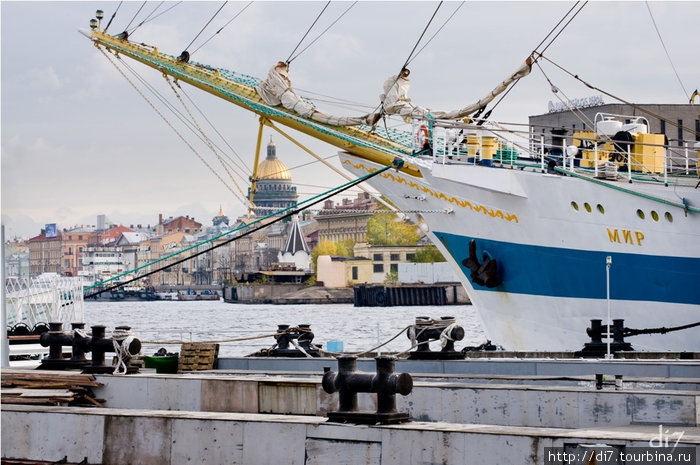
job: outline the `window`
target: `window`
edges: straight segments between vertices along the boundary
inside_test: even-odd
[[[695,139],[696,141],[700,141],[700,120],[695,120],[695,131],[696,135]]]
[[[390,271],[393,272],[398,272],[398,264],[393,263],[391,264],[390,265]]]
[[[78,240],[82,241],[83,240],[83,236],[81,235],[79,235],[78,238]]]
[[[380,253],[376,253],[374,254],[373,255],[373,260],[376,261],[382,261],[384,260],[383,256],[384,255]]]
[[[353,266],[352,269],[352,278],[353,280],[357,280],[358,278],[358,268],[357,266]]]
[[[400,254],[396,253],[392,253],[391,255],[390,253],[390,260],[393,261],[400,261]]]
[[[678,119],[678,145],[681,146],[683,145],[683,120]]]
[[[411,261],[415,260],[415,253],[407,253],[406,255],[406,259],[407,261]]]
[[[665,134],[666,132],[666,124],[665,120],[660,120],[660,133]]]
[[[376,273],[382,273],[384,272],[384,268],[383,264],[374,264],[373,267],[373,272]]]

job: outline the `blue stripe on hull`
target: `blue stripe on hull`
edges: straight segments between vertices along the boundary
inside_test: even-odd
[[[700,304],[700,259],[696,258],[658,256],[597,251],[589,251],[529,245],[475,238],[478,258],[481,262],[484,251],[497,261],[499,273],[503,280],[501,284],[491,289],[472,283],[474,289],[533,295],[572,298],[606,299],[606,256],[611,255],[613,260],[610,272],[610,286],[611,298],[616,300],[649,301],[688,304]],[[470,271],[461,262],[469,256],[469,237],[439,232],[435,232],[471,282]]]

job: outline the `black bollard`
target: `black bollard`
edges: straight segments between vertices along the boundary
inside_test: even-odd
[[[415,338],[417,345],[416,350],[409,353],[409,359],[433,360],[460,359],[464,359],[466,355],[463,351],[455,351],[454,343],[463,339],[465,334],[464,329],[460,326],[455,324],[455,317],[447,316],[441,317],[441,320],[434,320],[428,317],[422,316],[416,318],[415,324],[407,330],[407,337],[412,340]],[[429,341],[441,339],[443,336],[446,342],[440,351],[432,351],[429,346]]]
[[[581,351],[575,352],[574,356],[581,357],[599,358],[606,355],[607,351],[607,342],[603,338],[610,338],[610,349],[611,353],[622,351],[634,351],[632,345],[624,340],[625,335],[624,319],[613,319],[613,326],[603,325],[601,319],[592,319],[590,327],[586,329],[587,335],[591,338],[590,342],[584,344],[584,348]]]
[[[90,348],[92,352],[92,363],[83,370],[86,373],[110,374],[114,373],[115,367],[111,364],[105,365],[105,354],[108,352],[115,352],[115,345],[114,338],[105,338],[105,331],[106,327],[103,325],[94,325],[92,328],[92,338],[90,344]],[[139,339],[133,338],[128,346],[127,351],[131,356],[138,354],[141,349],[141,343]],[[138,372],[138,367],[130,366],[126,363],[126,373],[129,374]],[[120,326],[114,329],[128,331],[130,326]],[[124,341],[116,340],[117,346],[120,348]],[[117,356],[121,356],[118,352]]]
[[[49,325],[49,331],[42,333],[40,337],[40,344],[44,347],[49,347],[49,352],[48,357],[43,359],[41,363],[37,369],[48,370],[56,370],[81,369],[89,363],[85,357],[85,351],[89,349],[86,343],[86,338],[81,334],[84,329],[84,323],[72,323],[72,332],[63,331],[63,323],[59,322],[51,322]],[[72,356],[69,358],[63,358],[63,347],[71,347],[71,352]]]
[[[356,370],[357,357],[347,355],[338,357],[338,373],[329,371],[324,374],[322,384],[324,391],[329,393],[339,392],[339,411],[328,413],[329,420],[335,422],[345,422],[361,424],[384,424],[404,422],[410,420],[408,412],[397,412],[395,394],[407,395],[411,392],[413,384],[411,375],[404,373],[396,374],[394,369],[395,357],[389,356],[376,357],[377,373],[363,373]],[[377,412],[358,412],[357,397],[358,392],[377,393]]]
[[[276,346],[265,352],[265,356],[298,358],[307,356],[316,357],[320,357],[320,346],[312,344],[314,336],[309,324],[300,324],[296,327],[292,328],[288,325],[278,325],[278,334],[274,336],[276,340]]]

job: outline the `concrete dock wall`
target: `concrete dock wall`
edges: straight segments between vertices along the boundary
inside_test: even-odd
[[[615,390],[611,388],[597,390],[592,386],[545,386],[472,383],[416,382],[409,396],[396,396],[397,409],[409,412],[414,419],[427,422],[478,423],[508,426],[582,428],[593,426],[620,426],[640,424],[667,424],[697,426],[700,422],[700,391]],[[106,400],[106,405],[112,408],[314,415],[323,415],[338,408],[337,394],[329,395],[320,386],[320,376],[310,378],[203,375],[176,376],[172,375],[135,375],[127,377],[101,376],[96,377],[105,386],[94,389],[97,396]],[[361,410],[376,411],[375,395],[359,394],[358,401]]]
[[[611,376],[618,375],[652,378],[700,378],[700,360],[677,361],[655,360],[634,361],[630,360],[540,359],[506,359],[498,357],[461,360],[397,360],[395,365],[398,372],[433,374],[451,374],[458,375],[469,374],[523,376],[590,376],[598,373]],[[269,372],[283,371],[322,372],[325,367],[337,367],[336,359],[324,358],[300,358],[291,363],[289,359],[265,357],[242,357],[238,358],[219,358],[218,368],[224,370],[239,370]],[[373,358],[357,360],[357,370],[373,372],[377,366]]]
[[[55,461],[67,456],[69,461],[78,462],[86,458],[89,464],[238,464],[326,465],[330,463],[342,463],[346,465],[396,465],[432,463],[472,465],[545,464],[545,447],[598,443],[622,445],[630,447],[647,447],[659,430],[654,426],[641,426],[632,431],[585,429],[540,428],[415,422],[390,426],[361,426],[327,423],[325,418],[308,416],[106,409],[6,405],[2,411],[2,457],[8,458]],[[700,445],[700,432],[696,429],[669,427],[667,432],[677,437],[683,432],[679,447],[692,447],[697,455]]]

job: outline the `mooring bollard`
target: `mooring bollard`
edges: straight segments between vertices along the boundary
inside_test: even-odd
[[[128,359],[132,356],[137,355],[141,349],[141,343],[139,339],[126,335],[131,332],[129,326],[117,326],[113,332],[120,336],[113,334],[113,338],[105,338],[105,325],[95,325],[91,327],[92,329],[92,338],[90,346],[92,353],[92,363],[83,370],[86,373],[110,374],[115,372],[115,368],[124,368],[124,374],[137,373],[139,368],[128,365]],[[117,355],[117,367],[105,364],[105,353],[114,351]]]
[[[376,358],[377,373],[365,373],[356,371],[358,357],[346,355],[337,358],[338,362],[338,372],[327,371],[323,376],[322,383],[324,391],[330,394],[335,392],[339,392],[339,411],[328,413],[329,420],[335,422],[346,422],[363,424],[388,423],[396,423],[411,420],[408,412],[397,412],[395,394],[400,394],[405,396],[411,392],[413,384],[411,375],[406,373],[395,374],[395,356],[380,356]],[[358,411],[357,396],[359,392],[377,393],[377,412],[364,412]]]
[[[300,324],[296,327],[292,328],[288,325],[278,325],[278,334],[274,336],[277,342],[275,346],[266,353],[267,356],[288,357],[320,357],[320,347],[312,343],[314,336],[309,324]]]
[[[462,359],[466,356],[464,352],[460,351],[455,351],[454,343],[463,339],[465,334],[464,330],[461,326],[457,325],[454,317],[448,316],[442,317],[438,320],[423,316],[416,317],[415,324],[407,329],[407,336],[413,343],[417,344],[416,350],[409,353],[409,359],[428,359],[433,360],[456,359]],[[429,342],[441,340],[442,348],[440,351],[432,351],[429,346]]]
[[[607,351],[607,341],[604,342],[604,338],[610,338],[610,351],[613,353],[623,351],[634,351],[632,345],[624,340],[625,334],[624,319],[613,319],[611,327],[602,324],[602,320],[598,319],[592,319],[590,327],[586,329],[587,335],[591,338],[590,342],[584,344],[584,348],[580,351],[575,353],[575,356],[584,357],[594,357],[598,358],[604,356]]]
[[[140,352],[141,344],[139,340],[130,336],[105,338],[105,326],[101,325],[92,326],[92,337],[86,335],[84,328],[86,323],[73,323],[71,332],[63,331],[63,324],[59,322],[49,323],[49,331],[42,334],[40,338],[41,345],[49,348],[49,356],[43,360],[38,369],[54,370],[81,369],[86,373],[111,373],[115,372],[115,366],[105,365],[105,352],[116,352],[122,363],[117,365],[126,373],[138,372],[138,368],[128,366],[128,359]],[[129,335],[130,326],[115,327],[115,333]],[[71,346],[71,359],[63,358],[63,346]],[[92,352],[92,361],[86,360],[85,352]]]
[[[42,333],[40,337],[40,344],[44,347],[49,347],[49,354],[47,358],[43,359],[38,369],[54,370],[75,369],[81,369],[90,362],[85,358],[85,352],[89,350],[89,338],[85,337],[84,332],[85,323],[71,323],[71,332],[63,330],[63,323],[59,322],[51,322],[49,325],[49,331]],[[63,357],[63,347],[70,346],[72,357],[69,359]]]

